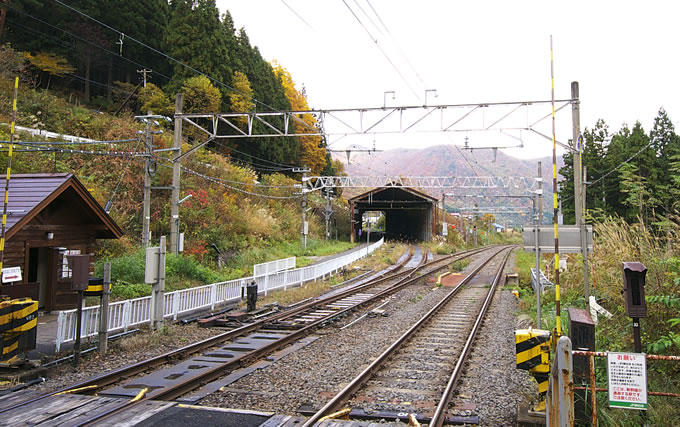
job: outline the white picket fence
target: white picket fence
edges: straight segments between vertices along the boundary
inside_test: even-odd
[[[291,257],[289,258],[281,259],[265,263],[257,264],[253,265],[253,276],[255,277],[279,272],[284,270],[293,269],[296,267],[296,257]]]
[[[368,246],[339,257],[321,263],[306,267],[280,271],[265,275],[254,276],[172,292],[164,294],[164,318],[174,320],[183,315],[214,310],[216,306],[237,302],[241,297],[241,288],[255,279],[258,284],[258,292],[265,295],[270,291],[292,287],[330,275],[374,251],[384,243],[383,239]],[[109,308],[109,333],[121,332],[138,325],[151,323],[151,296],[110,303]],[[62,344],[75,342],[77,310],[59,311],[57,321],[56,351],[60,351]],[[81,339],[96,336],[98,332],[100,306],[92,306],[82,309]]]

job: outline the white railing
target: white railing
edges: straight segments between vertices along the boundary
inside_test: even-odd
[[[168,293],[164,294],[164,318],[175,320],[182,315],[214,310],[216,306],[237,302],[241,297],[241,288],[254,280],[258,283],[258,293],[266,295],[270,291],[292,287],[333,274],[345,266],[366,256],[381,246],[385,240],[381,239],[377,242],[342,256],[321,263],[306,267],[280,271],[272,274],[247,277]],[[151,323],[151,296],[110,303],[109,308],[109,332],[127,331],[131,327]],[[76,309],[58,312],[56,350],[60,350],[63,344],[75,341],[76,329]],[[99,313],[99,305],[83,308],[82,314],[81,339],[98,335]]]
[[[281,259],[265,263],[257,264],[253,265],[253,277],[275,273],[285,270],[294,269],[296,266],[296,257],[291,257],[289,258]]]

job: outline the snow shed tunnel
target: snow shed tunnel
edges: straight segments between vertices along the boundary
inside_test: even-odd
[[[352,242],[359,240],[366,240],[367,230],[363,230],[362,219],[365,212],[380,211],[385,214],[385,239],[393,239],[417,241],[430,241],[437,226],[438,219],[436,207],[438,200],[426,194],[409,187],[383,187],[371,190],[349,199],[350,209],[350,218]],[[360,237],[358,231],[362,230]]]

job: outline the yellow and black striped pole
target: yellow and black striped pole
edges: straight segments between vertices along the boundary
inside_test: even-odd
[[[559,265],[559,249],[558,216],[558,200],[557,177],[556,142],[555,121],[555,95],[553,55],[552,34],[550,40],[551,77],[551,92],[552,114],[552,158],[553,180],[553,206],[554,242],[554,261],[555,283],[556,323],[556,333],[555,342],[561,334],[561,319],[560,296]]]
[[[17,76],[15,80],[13,100],[12,121],[11,120],[10,139],[8,153],[4,200],[3,207],[2,224],[0,234],[0,275],[1,273],[4,261],[5,233],[6,229],[7,209],[9,194],[9,183],[10,179],[13,150],[17,104],[18,88],[19,79]]]

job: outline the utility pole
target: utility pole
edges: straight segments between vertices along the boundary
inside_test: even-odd
[[[582,206],[583,206],[581,190],[582,164],[582,144],[580,132],[580,113],[579,90],[579,85],[576,81],[571,83],[572,111],[572,119],[573,133],[572,140],[575,150],[573,157],[574,190],[575,222],[576,225],[580,225],[582,214]]]
[[[445,236],[445,231],[447,226],[446,219],[446,209],[445,204],[446,194],[447,193],[443,192],[442,197],[442,229],[441,234],[442,232],[442,236]]]
[[[542,287],[540,281],[540,276],[541,272],[540,265],[540,259],[539,236],[542,213],[542,164],[539,160],[538,165],[537,181],[538,179],[538,191],[535,196],[537,200],[534,204],[534,234],[535,256],[536,282],[536,286],[535,290],[536,294],[537,312],[537,327],[541,329],[541,297]]]
[[[324,213],[325,221],[325,230],[326,240],[330,240],[330,219],[333,214],[333,210],[331,205],[330,190],[331,189],[327,188],[326,195],[326,205]]]
[[[306,218],[307,202],[307,196],[305,188],[306,176],[307,171],[309,171],[305,165],[302,170],[303,175],[302,178],[302,213],[301,236],[301,242],[304,249],[306,249],[307,243],[307,237],[308,227]]]
[[[145,133],[145,139],[146,157],[144,175],[143,211],[143,220],[142,243],[145,248],[149,247],[150,239],[150,214],[151,192],[151,175],[152,153],[153,146],[152,142],[152,126],[151,121],[147,119]],[[149,111],[146,113],[150,116],[153,112]]]
[[[581,219],[580,226],[581,246],[583,263],[584,277],[584,293],[587,305],[589,300],[590,292],[588,261],[587,233],[586,220],[585,216],[586,212],[585,208],[587,176],[587,167],[583,165],[582,189],[581,191],[583,203],[583,215]]]
[[[177,93],[175,100],[175,121],[174,125],[173,154],[172,179],[171,202],[170,240],[170,252],[174,254],[179,254],[179,235],[180,231],[179,222],[179,207],[180,185],[181,163],[179,159],[181,154],[182,132],[182,118],[177,116],[182,113],[183,105],[183,97],[182,93]]]
[[[543,202],[542,196],[543,192],[542,183],[543,179],[542,178],[542,162],[538,161],[538,201],[537,205],[538,217],[538,223],[540,227],[543,221],[543,206],[542,202]]]
[[[146,88],[147,84],[147,74],[149,74],[153,71],[145,68],[141,70],[137,70],[137,72],[143,75],[143,87]]]

